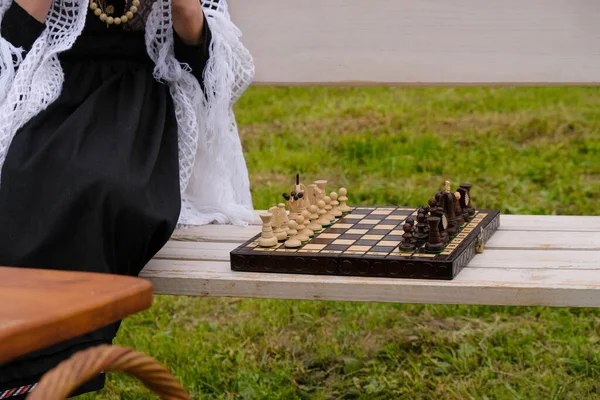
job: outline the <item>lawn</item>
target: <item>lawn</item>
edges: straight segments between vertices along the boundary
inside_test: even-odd
[[[172,297],[158,295],[151,310],[125,320],[116,342],[155,356],[180,378],[195,399],[600,399],[600,310],[564,308],[456,306]],[[256,208],[266,208],[281,201],[281,193],[288,190],[297,171],[308,180],[327,178],[330,188],[347,186],[352,204],[381,204],[423,205],[445,180],[473,183],[472,198],[478,207],[495,208],[511,214],[600,214],[600,89],[588,88],[265,88],[252,87],[235,107],[249,167]],[[154,399],[137,381],[122,375],[110,375],[106,390],[85,399]]]

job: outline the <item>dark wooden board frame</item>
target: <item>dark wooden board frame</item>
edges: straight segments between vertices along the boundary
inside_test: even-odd
[[[375,277],[413,279],[426,279],[453,280],[476,254],[479,235],[485,244],[500,226],[500,211],[477,208],[475,218],[487,214],[460,242],[452,251],[450,255],[418,255],[404,256],[395,251],[386,256],[363,254],[325,254],[317,252],[301,252],[259,251],[248,247],[258,240],[260,233],[230,252],[232,271],[251,272],[325,275]],[[397,207],[356,207],[351,214],[358,211],[393,208]],[[328,232],[341,222],[337,222],[316,236],[313,240]],[[404,209],[409,207],[398,207]]]

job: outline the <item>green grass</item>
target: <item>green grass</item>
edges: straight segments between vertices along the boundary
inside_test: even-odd
[[[600,311],[563,308],[408,305],[337,302],[199,298],[157,296],[151,310],[126,319],[116,341],[154,356],[169,367],[196,399],[600,399]],[[251,88],[235,108],[248,161],[256,208],[266,208],[281,201],[281,193],[288,190],[297,170],[310,181],[321,177],[330,181],[329,189],[347,186],[352,204],[398,204],[418,206],[427,201],[444,180],[473,182],[473,200],[478,207],[496,208],[505,213],[540,214],[600,214],[600,90],[592,88]],[[147,399],[153,398],[138,382],[124,376],[111,374],[106,390],[87,399]]]

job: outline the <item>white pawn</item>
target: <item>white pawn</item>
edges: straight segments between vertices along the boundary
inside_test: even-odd
[[[332,208],[330,212],[335,218],[339,218],[344,214],[339,210],[338,205],[339,207],[338,194],[335,192],[331,192],[330,196]]]
[[[305,224],[305,228],[303,231],[303,233],[307,235],[310,238],[314,237],[314,231],[305,223],[309,221],[310,221],[310,213],[308,210],[304,210],[302,213],[302,215],[304,219]]]
[[[310,224],[309,222],[308,228],[312,230],[314,233],[318,233],[322,231],[323,228],[317,221],[319,218],[317,205],[311,205],[309,208],[310,214],[309,218]]]
[[[289,220],[286,209],[285,208],[285,204],[283,203],[279,203],[278,205],[280,214],[281,214],[283,220],[281,226],[282,230],[286,233],[286,239],[289,235],[289,225],[288,227]]]
[[[297,224],[295,220],[290,220],[288,224],[288,225],[290,229],[290,238],[283,245],[287,248],[298,248],[302,246],[302,242],[296,238],[297,232],[296,227],[297,229]]]
[[[351,210],[351,208],[346,204],[348,200],[347,193],[347,189],[342,187],[339,191],[339,196],[340,194],[339,200],[340,204],[338,208],[343,214],[348,214]]]
[[[270,213],[261,213],[260,217],[263,223],[262,227],[262,231],[260,239],[258,241],[258,245],[261,247],[272,247],[277,245],[278,241],[277,237],[274,235],[273,230],[271,224],[271,220],[273,215]]]
[[[330,196],[325,196],[324,199],[326,205],[325,206],[326,213],[325,218],[330,219],[328,220],[332,222],[335,220],[335,216],[332,215],[331,212],[332,209],[331,200]]]
[[[331,225],[331,221],[327,218],[327,212],[325,209],[325,201],[321,200],[319,200],[317,206],[318,204],[318,210],[317,212],[319,216],[319,219],[315,222],[321,225],[323,227],[327,227]]]
[[[297,232],[296,238],[302,242],[306,242],[310,239],[308,235],[305,232],[306,227],[304,224],[304,217],[301,215],[296,216],[297,228],[298,234]]]

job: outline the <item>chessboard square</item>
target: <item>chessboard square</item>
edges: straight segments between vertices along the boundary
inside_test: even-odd
[[[392,209],[377,209],[370,214],[373,215],[388,215],[394,210]]]
[[[403,240],[403,237],[401,235],[397,235],[392,234],[385,236],[384,240],[389,241],[397,241],[398,243]]]
[[[355,225],[354,224],[344,223],[336,223],[335,226],[337,228],[344,228],[346,229],[351,228]]]
[[[362,238],[363,236],[359,234],[344,234],[340,235],[339,239],[356,240],[358,240]]]
[[[377,224],[381,221],[377,219],[362,219],[360,223],[363,224]]]
[[[310,243],[306,245],[303,247],[307,250],[320,250],[326,247],[326,244],[318,244]]]
[[[388,234],[393,235],[398,235],[402,236],[404,233],[404,231],[402,230],[393,230]]]
[[[382,241],[378,242],[378,246],[389,246],[394,247],[399,245],[400,243],[400,241],[392,241],[384,240],[386,241]]]
[[[386,216],[387,215],[381,214],[377,214],[371,213],[373,214],[370,214],[365,218],[370,219],[375,219],[379,221],[383,220]]]
[[[348,250],[344,252],[344,254],[351,255],[362,255],[366,253],[366,251],[356,251]]]
[[[385,235],[390,233],[390,230],[382,229],[371,229],[373,230],[369,231],[369,234],[376,235]]]
[[[371,246],[367,246],[353,245],[348,248],[349,251],[362,251],[366,252],[370,250],[371,248]]]
[[[363,235],[367,233],[368,231],[368,229],[348,229],[350,230],[346,231],[346,234],[356,234]]]
[[[341,245],[350,245],[354,244],[356,240],[342,239],[337,239],[333,241],[332,244]]]
[[[392,230],[396,228],[397,226],[396,224],[392,225],[380,224],[375,226],[375,229],[379,229]]]
[[[340,235],[341,234],[333,233],[323,233],[317,236],[319,237],[317,238],[322,239],[335,239],[339,237]]]
[[[252,242],[250,243],[245,247],[251,248],[254,248],[258,246],[257,242]]]
[[[378,242],[378,240],[370,240],[360,239],[355,242],[356,245],[373,246],[377,244]]]
[[[403,215],[390,215],[385,218],[385,220],[396,221],[401,221],[405,219],[405,216]]]
[[[321,253],[325,250],[330,251],[343,251],[347,249],[351,245],[329,244],[331,245],[327,245],[323,251],[322,249]]]
[[[344,233],[347,229],[332,227],[327,229],[326,233],[336,234],[340,234]],[[319,235],[322,236],[323,234]]]
[[[378,245],[373,247],[372,247],[371,251],[375,252],[379,252],[387,254],[394,250],[394,246],[382,246]]]
[[[352,212],[352,214],[368,214],[375,208],[371,207],[356,207]]]
[[[363,219],[366,215],[353,214],[349,214],[345,216],[344,219],[349,220],[359,220]]]
[[[354,226],[354,229],[364,229],[368,230],[373,228],[376,224],[362,224],[362,223]]]
[[[314,238],[310,243],[315,244],[323,244],[325,245],[330,243],[335,239],[338,237],[332,238],[323,238],[319,236],[319,237]]]
[[[367,234],[369,235],[364,235],[362,238],[365,240],[380,240],[384,238],[384,235],[375,235]]]

